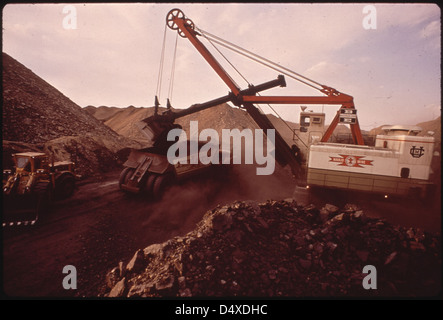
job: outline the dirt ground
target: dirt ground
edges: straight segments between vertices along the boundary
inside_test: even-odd
[[[229,172],[218,172],[201,179],[187,182],[168,191],[162,200],[156,202],[142,197],[125,194],[118,189],[118,178],[120,171],[110,172],[99,180],[89,179],[80,183],[76,192],[72,198],[54,203],[52,210],[35,226],[6,228],[2,230],[3,249],[2,266],[3,293],[8,297],[20,298],[53,297],[99,297],[104,294],[105,274],[121,261],[128,262],[137,249],[142,249],[153,243],[160,243],[178,235],[183,235],[192,230],[206,211],[212,209],[218,205],[232,202],[236,200],[255,200],[264,201],[268,199],[281,200],[292,196],[295,189],[295,183],[285,171],[276,172],[274,176],[256,176],[253,168],[240,166]],[[401,201],[388,202],[380,200],[359,199],[352,197],[338,201],[333,194],[321,199],[316,198],[317,206],[327,203],[342,202],[358,203],[367,215],[384,219],[394,224],[417,227],[433,232],[441,232],[440,204],[424,208],[422,204],[405,204]],[[73,265],[77,271],[77,290],[65,290],[62,285],[65,275],[62,268],[67,265]]]

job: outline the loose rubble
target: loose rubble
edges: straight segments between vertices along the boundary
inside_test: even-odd
[[[313,206],[300,206],[292,198],[284,201],[269,201],[262,203],[250,201],[234,203],[208,211],[193,231],[160,244],[153,244],[137,251],[127,264],[121,262],[106,275],[106,297],[307,297],[382,296],[406,297],[415,296],[432,296],[440,291],[441,256],[440,235],[432,234],[417,229],[394,226],[381,219],[368,218],[357,206],[349,204],[341,208],[328,204],[321,208]],[[368,275],[362,271],[366,265],[375,266],[377,273],[377,290],[365,290],[361,282]]]

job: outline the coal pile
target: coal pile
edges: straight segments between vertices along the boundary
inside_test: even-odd
[[[56,161],[63,161],[70,160],[77,162],[77,174],[85,176],[102,173],[119,167],[127,159],[119,159],[118,152],[123,149],[130,147],[138,148],[140,144],[118,134],[68,98],[55,88],[19,62],[5,53],[2,53],[3,96],[2,113],[2,128],[3,146],[8,145],[3,150],[3,159],[6,159],[6,168],[12,168],[11,154],[20,150],[45,152]]]
[[[176,119],[176,123],[179,124],[188,135],[190,134],[190,121],[198,121],[198,125],[199,131],[205,129],[214,129],[221,137],[223,129],[237,129],[241,130],[248,129],[254,130],[259,128],[255,121],[250,117],[246,111],[240,108],[234,107],[227,103],[224,103],[208,109]],[[136,127],[136,123],[154,114],[154,107],[137,107],[131,106],[124,108],[119,108],[103,106],[98,107],[90,106],[86,106],[85,110],[116,132],[121,135],[130,139],[146,143],[146,136]],[[296,129],[300,125],[290,122],[284,122],[279,118],[271,114],[266,115],[289,145],[293,144],[293,132],[290,128]],[[162,114],[166,109],[160,106],[158,114]],[[178,111],[181,109],[176,109],[172,108],[172,111]]]
[[[99,140],[96,136],[86,133],[85,135],[79,136],[66,136],[54,139],[44,144],[43,151],[55,159],[68,159],[75,162],[76,166],[75,165],[76,174],[82,177],[84,177],[102,174],[109,171],[121,168],[121,165],[127,158],[119,157],[118,153],[111,151],[111,148],[107,148],[104,142]]]
[[[414,228],[408,228],[392,225],[383,220],[366,217],[357,206],[348,204],[341,208],[328,204],[320,209],[312,205],[300,206],[292,199],[281,201],[269,201],[262,203],[250,201],[234,203],[208,211],[193,231],[182,237],[175,237],[163,243],[151,245],[142,250],[138,250],[128,263],[121,262],[106,275],[106,288],[104,296],[111,297],[311,297],[386,296],[396,297],[431,296],[439,293],[441,286],[441,256],[440,235],[430,233]],[[364,289],[362,282],[370,274],[362,269],[368,264],[376,268],[376,289]]]
[[[98,136],[114,140],[116,144],[123,138],[103,124],[29,69],[5,53],[2,53],[3,99],[2,118],[3,124],[2,129],[3,139],[13,141],[37,144],[64,136],[72,136],[90,132]]]

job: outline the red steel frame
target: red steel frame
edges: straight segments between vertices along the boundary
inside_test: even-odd
[[[355,109],[353,97],[335,90],[331,88],[324,86],[322,91],[326,96],[255,96],[245,95],[241,94],[240,90],[230,77],[214,57],[197,37],[198,33],[193,28],[193,23],[184,17],[179,17],[179,14],[170,16],[173,11],[179,9],[175,9],[170,11],[167,19],[175,24],[182,33],[181,36],[187,38],[226,84],[241,103],[290,104],[321,104],[342,105],[343,108]],[[355,144],[364,145],[364,143],[360,127],[357,118],[356,123],[350,124],[351,131],[353,138]],[[337,113],[321,139],[322,142],[327,142],[335,129],[339,122],[340,114],[338,110]],[[181,13],[180,10],[175,12]]]

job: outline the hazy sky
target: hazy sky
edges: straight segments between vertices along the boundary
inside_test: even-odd
[[[76,19],[72,20],[73,12],[61,4],[9,4],[3,8],[3,50],[51,84],[80,106],[152,106],[157,90],[157,82],[167,13],[174,8],[180,8],[198,27],[321,83],[353,96],[362,129],[367,129],[384,124],[414,124],[439,117],[441,110],[441,77],[440,8],[433,4],[375,4],[372,11],[364,11],[366,4],[265,4],[191,4],[177,3],[163,4],[139,3],[135,4],[74,4]],[[174,82],[171,99],[173,107],[182,108],[226,95],[229,90],[187,39],[178,37]],[[248,60],[221,47],[220,49],[251,84],[259,84],[276,78],[279,73]],[[177,31],[167,28],[166,35],[162,90],[160,96],[160,105],[166,105]],[[287,87],[264,91],[261,95],[323,95],[317,91],[286,77]],[[280,105],[275,108],[287,120],[298,122],[300,106]],[[339,106],[309,106],[314,111],[326,110],[328,123]],[[242,89],[247,85],[232,69],[225,67]],[[266,113],[273,113],[267,106],[261,106]],[[217,59],[225,65],[221,56],[215,53]]]

